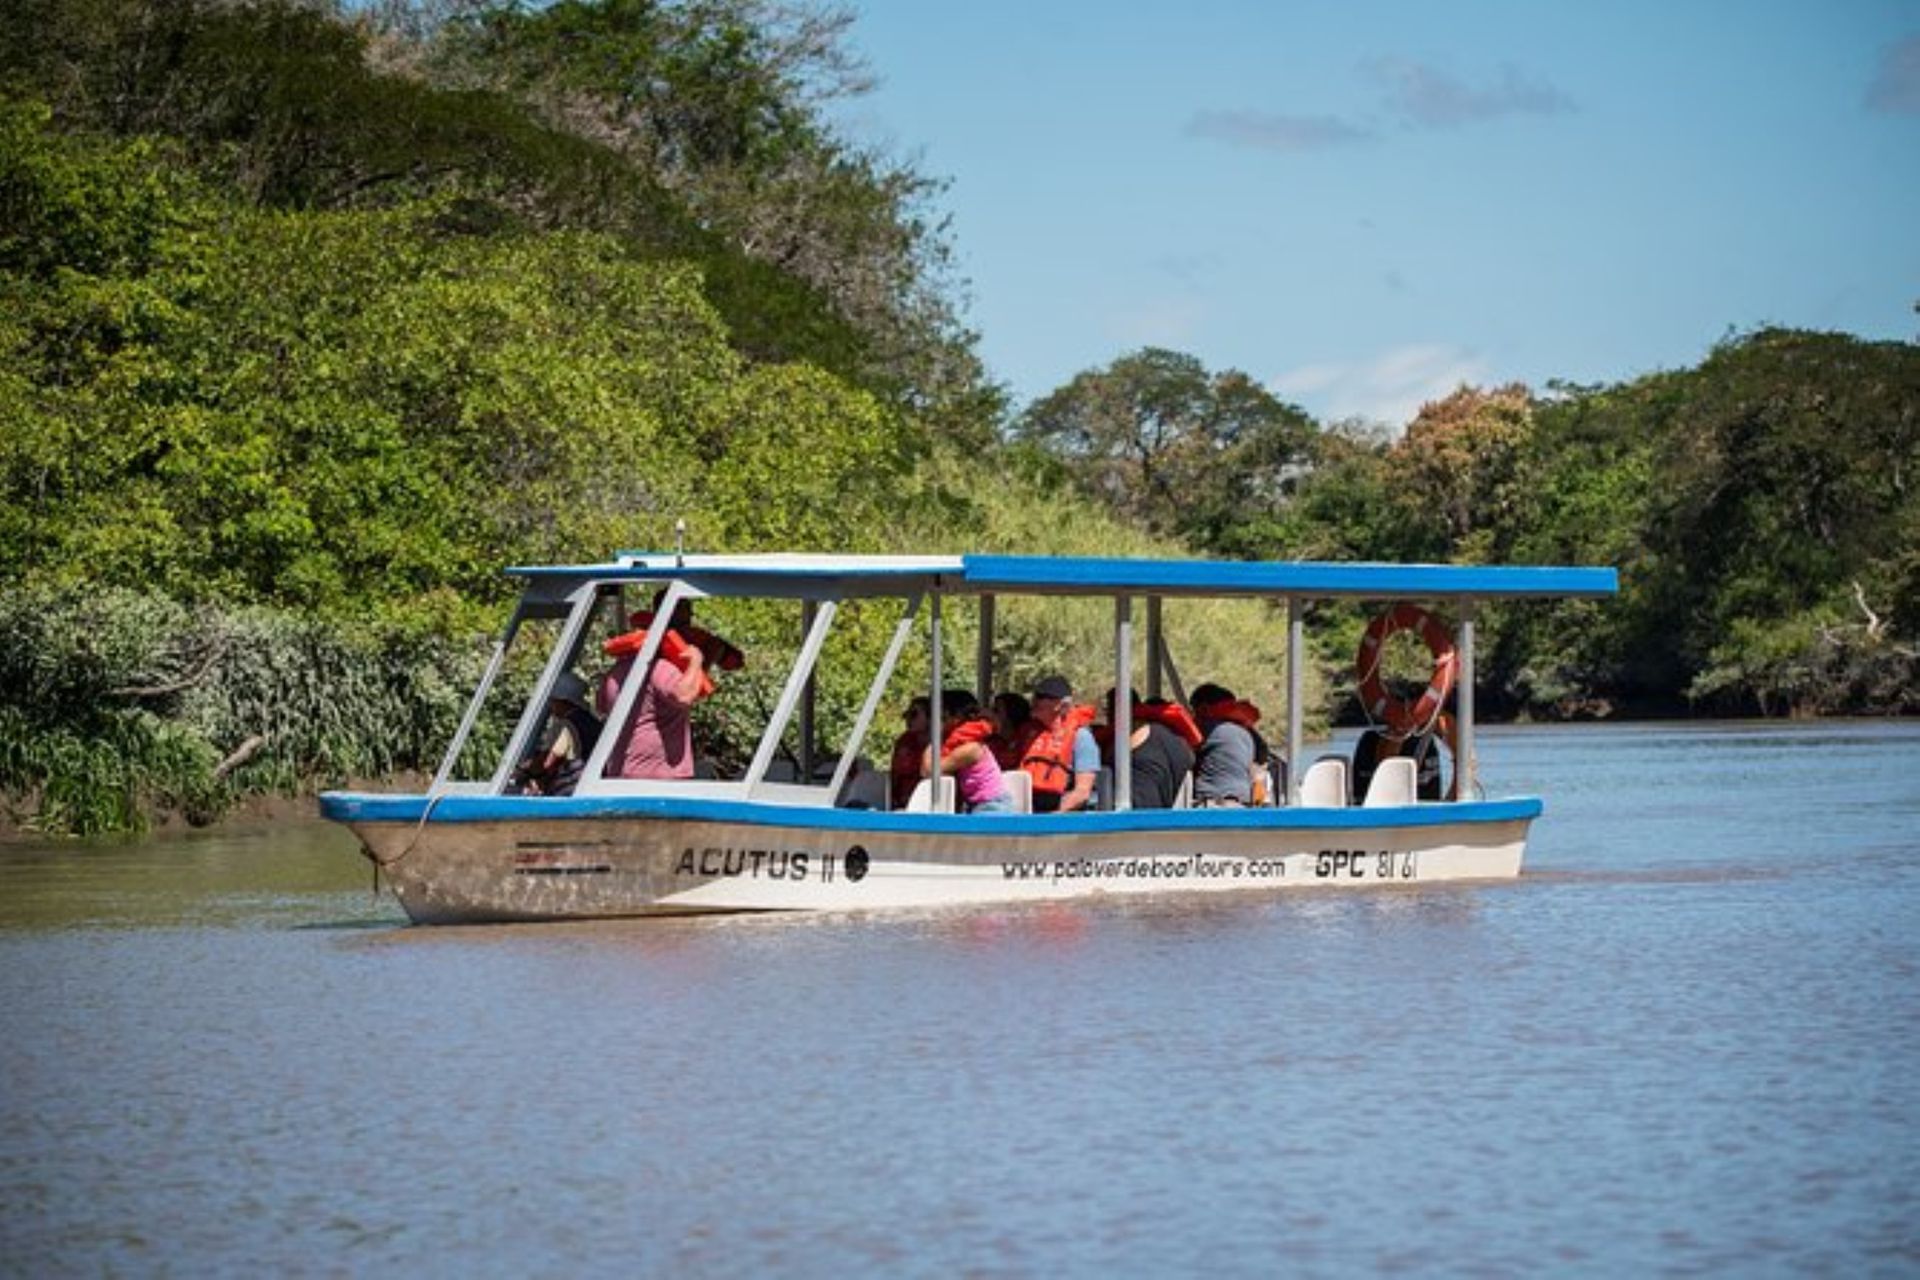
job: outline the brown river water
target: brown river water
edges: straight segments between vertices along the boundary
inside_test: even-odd
[[[1920,723],[1491,729],[1481,744],[1492,791],[1545,796],[1525,876],[1514,884],[920,913],[426,929],[407,926],[343,831],[304,821],[123,842],[0,849],[0,1274],[804,1275],[1920,1274]]]

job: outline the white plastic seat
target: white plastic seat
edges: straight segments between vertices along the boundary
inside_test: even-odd
[[[857,768],[844,787],[837,804],[843,807],[874,809],[884,809],[887,802],[889,787],[889,776],[865,765],[862,757],[863,767]]]
[[[1344,756],[1328,755],[1319,758],[1308,769],[1301,781],[1300,807],[1345,808],[1348,804],[1348,764]]]
[[[1192,807],[1192,796],[1194,780],[1194,774],[1190,771],[1183,775],[1180,786],[1175,797],[1174,808],[1179,809],[1184,809]]]
[[[903,811],[925,813],[934,812],[932,780],[924,778],[918,781]],[[947,778],[940,794],[941,804],[937,812],[954,814],[957,788],[955,780]]]
[[[1014,812],[1026,814],[1032,812],[1032,776],[1022,770],[1002,770],[1002,777],[1011,798]]]
[[[1417,801],[1417,780],[1416,761],[1407,757],[1394,757],[1380,762],[1370,782],[1362,807],[1385,807],[1411,805]]]

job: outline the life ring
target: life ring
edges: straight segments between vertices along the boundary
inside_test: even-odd
[[[1429,727],[1442,710],[1457,680],[1459,661],[1453,638],[1446,626],[1426,610],[1409,603],[1401,603],[1372,619],[1363,635],[1355,663],[1360,697],[1370,719],[1386,725],[1390,736],[1399,740]],[[1388,638],[1399,631],[1417,631],[1433,658],[1433,671],[1424,693],[1411,704],[1392,696],[1386,688],[1382,668],[1383,649]]]

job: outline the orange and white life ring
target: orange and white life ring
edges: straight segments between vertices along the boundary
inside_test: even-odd
[[[1385,725],[1391,737],[1402,738],[1428,728],[1442,711],[1458,677],[1459,660],[1451,632],[1437,618],[1418,606],[1403,602],[1372,619],[1365,632],[1355,661],[1361,700],[1370,719]],[[1382,658],[1387,639],[1399,631],[1417,631],[1433,658],[1433,671],[1425,691],[1412,704],[1392,696],[1385,686]]]

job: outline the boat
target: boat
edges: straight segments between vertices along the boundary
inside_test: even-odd
[[[1484,796],[1475,763],[1475,612],[1485,601],[1609,596],[1618,589],[1613,568],[1168,560],[993,555],[893,556],[623,552],[602,563],[511,568],[524,587],[435,776],[425,793],[324,792],[322,814],[349,827],[415,923],[495,922],[769,911],[853,911],[1055,901],[1112,895],[1364,888],[1516,878],[1540,798]],[[1443,708],[1455,777],[1443,796],[1420,795],[1409,759],[1380,766],[1362,795],[1352,795],[1348,759],[1330,754],[1277,783],[1273,803],[1235,808],[1134,808],[1129,752],[1116,752],[1101,809],[1066,814],[954,812],[952,780],[922,781],[912,803],[897,812],[858,794],[861,755],[909,642],[927,643],[936,741],[941,739],[939,691],[949,684],[942,606],[968,599],[978,620],[974,680],[984,699],[991,671],[996,601],[1023,594],[1111,600],[1115,688],[1134,688],[1137,655],[1145,657],[1149,703],[1179,680],[1161,628],[1163,604],[1203,596],[1268,600],[1288,631],[1284,761],[1303,761],[1304,627],[1309,606],[1322,601],[1419,602],[1446,609],[1458,635],[1421,706],[1429,724]],[[551,693],[597,657],[592,638],[629,616],[645,595],[665,619],[683,602],[751,598],[794,609],[802,637],[751,760],[735,776],[653,780],[607,776],[616,737],[643,681],[627,680],[570,795],[520,794],[514,772],[538,739]],[[812,720],[818,668],[837,615],[852,602],[884,610],[893,627],[850,730],[833,754],[818,750]],[[504,747],[471,777],[455,776],[515,646],[542,636],[549,649]],[[676,633],[654,626],[639,643],[635,670],[649,671]],[[1124,697],[1110,711],[1116,741],[1128,741],[1135,711]],[[797,763],[781,758],[791,734],[801,742]],[[1137,647],[1134,606],[1143,601],[1145,634]]]

